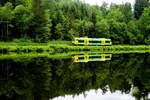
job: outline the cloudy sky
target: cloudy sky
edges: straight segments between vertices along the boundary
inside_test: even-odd
[[[83,1],[86,3],[88,3],[92,5],[96,5],[94,4],[100,5],[104,2],[108,3],[109,4],[113,3],[120,4],[127,2],[129,2],[133,5],[135,0],[80,0]]]

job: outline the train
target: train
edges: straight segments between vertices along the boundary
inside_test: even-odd
[[[101,38],[92,38],[84,37],[80,37],[78,38],[74,38],[72,41],[73,46],[74,45],[85,46],[111,46],[112,44],[112,43],[111,39]]]

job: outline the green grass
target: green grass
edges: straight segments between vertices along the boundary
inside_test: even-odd
[[[138,50],[150,50],[150,46],[146,46],[142,45],[138,46],[122,45],[107,46],[77,46],[63,45],[58,45],[52,46],[54,45],[49,45],[52,49],[53,47],[55,51],[60,50],[65,52],[72,51],[96,51],[94,50],[98,51],[96,50],[101,51],[123,51]]]
[[[94,52],[92,51],[105,52],[132,52],[130,51],[134,52],[141,51],[150,52],[150,45],[121,45],[105,46],[73,46],[70,41],[51,41],[47,43],[40,43],[24,42],[0,42],[0,51],[1,53],[14,52],[42,52],[59,53],[71,52],[74,51],[72,52],[85,51],[89,51]]]
[[[69,54],[65,54],[67,53],[61,54],[60,53],[54,54],[46,52],[38,53],[38,52],[24,53],[9,52],[9,53],[4,54],[0,54],[0,59],[17,59],[15,60],[19,59],[18,60],[26,59],[30,59],[38,57],[44,57],[56,59],[54,58],[59,59],[64,58],[62,59],[66,58],[70,58],[72,56]]]
[[[81,54],[85,55],[93,53],[105,53],[116,54],[120,54],[135,53],[141,53],[150,52],[148,51],[142,50],[136,51],[130,50],[132,51],[107,51],[103,52],[97,51],[72,51],[65,53],[56,53],[44,52],[38,53],[40,52],[31,52],[27,53],[19,52],[20,53],[14,52],[9,52],[5,54],[0,54],[0,60],[5,59],[15,59],[16,61],[18,60],[21,61],[19,60],[24,60],[40,57],[45,57],[53,59],[61,59],[72,58],[73,55],[77,55]]]
[[[45,52],[43,51],[49,52],[53,52],[54,50],[55,49],[48,47],[50,46],[41,46],[43,45],[39,46],[34,46],[28,45],[30,46],[0,46],[0,51],[1,53],[14,52]]]

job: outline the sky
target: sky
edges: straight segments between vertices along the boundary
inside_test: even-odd
[[[112,3],[120,4],[124,3],[129,2],[133,5],[134,5],[135,0],[82,0],[80,1],[85,1],[83,2],[93,5],[97,5],[95,4],[100,5],[104,2],[108,3],[110,5]]]

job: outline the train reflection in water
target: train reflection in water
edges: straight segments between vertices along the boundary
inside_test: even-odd
[[[72,56],[73,61],[76,62],[84,62],[97,61],[107,61],[111,60],[112,56],[112,54],[108,54],[96,53],[92,53],[90,54],[81,54]]]

